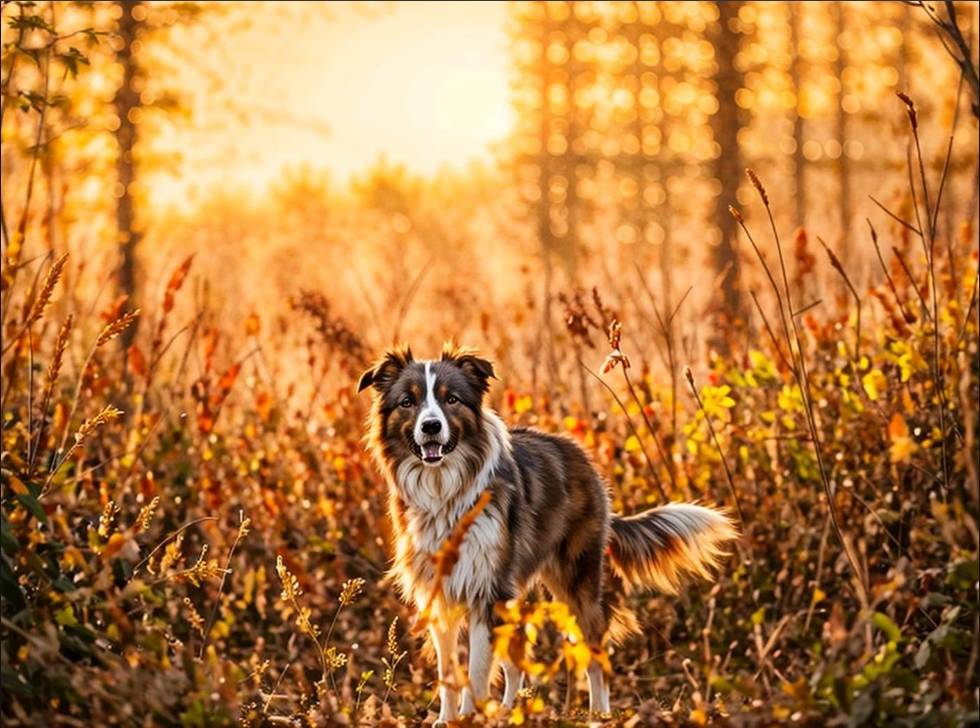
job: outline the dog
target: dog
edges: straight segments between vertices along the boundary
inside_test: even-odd
[[[427,613],[429,630],[437,659],[441,724],[471,713],[488,698],[493,662],[492,633],[495,605],[524,595],[534,583],[543,583],[554,599],[567,603],[594,654],[639,627],[622,598],[631,589],[652,587],[674,595],[685,572],[708,578],[723,555],[723,545],[738,536],[726,512],[699,505],[673,503],[627,517],[611,513],[607,489],[585,452],[572,439],[527,428],[509,429],[484,400],[495,368],[474,350],[447,344],[438,360],[415,360],[408,347],[390,349],[359,378],[358,391],[374,388],[366,442],[389,487],[389,513],[393,528],[395,552],[392,575],[405,598]],[[486,491],[491,498],[465,531],[453,569],[438,584],[434,556]],[[609,693],[599,660],[593,660],[587,670],[590,712],[610,713]],[[463,620],[468,621],[468,681],[460,696],[453,679],[457,668],[458,629]],[[516,665],[504,659],[504,708],[512,708],[524,677]]]

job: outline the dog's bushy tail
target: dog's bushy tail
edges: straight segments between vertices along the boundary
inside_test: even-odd
[[[673,503],[627,517],[613,515],[611,521],[610,559],[613,569],[628,588],[652,587],[669,594],[676,594],[685,573],[695,574],[707,579],[712,579],[711,569],[726,555],[722,545],[738,537],[737,529],[725,512],[696,504]]]

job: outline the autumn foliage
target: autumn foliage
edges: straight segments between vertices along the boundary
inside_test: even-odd
[[[669,500],[700,500],[727,506],[743,534],[713,585],[690,585],[677,598],[637,592],[629,597],[644,634],[591,656],[572,615],[542,591],[498,607],[493,649],[521,664],[530,677],[513,712],[491,702],[473,724],[582,724],[588,719],[581,693],[573,690],[592,656],[610,669],[615,725],[962,725],[976,720],[978,665],[978,401],[978,253],[975,211],[940,204],[947,165],[918,162],[919,133],[932,122],[907,99],[895,99],[896,144],[909,145],[909,166],[893,173],[903,191],[886,211],[869,205],[869,228],[831,245],[818,229],[786,228],[768,213],[777,173],[749,174],[752,197],[732,211],[741,235],[739,286],[755,308],[736,318],[692,310],[686,295],[665,300],[649,291],[643,271],[615,268],[542,299],[533,262],[508,296],[482,297],[478,265],[432,282],[442,307],[406,324],[421,277],[376,278],[369,287],[385,298],[370,317],[330,290],[284,289],[291,268],[253,270],[255,278],[283,276],[254,295],[210,299],[207,282],[233,287],[229,272],[188,253],[151,272],[138,302],[78,284],[99,261],[75,250],[47,249],[34,223],[4,239],[0,584],[3,725],[417,725],[434,718],[438,682],[423,640],[424,617],[402,604],[385,575],[391,552],[385,488],[363,447],[367,401],[356,394],[357,377],[375,349],[394,333],[413,338],[413,349],[435,351],[455,323],[498,364],[489,402],[509,424],[565,433],[583,445],[606,480],[615,511],[629,514]],[[363,244],[387,264],[405,243],[398,231]],[[451,569],[467,531],[465,521],[436,558],[437,568]],[[866,251],[872,265],[862,273],[841,262],[843,246]],[[467,210],[445,204],[428,221],[444,216],[462,229]],[[407,213],[355,207],[370,224]],[[479,239],[452,263],[481,260]]]

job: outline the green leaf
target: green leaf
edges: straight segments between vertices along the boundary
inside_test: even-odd
[[[47,523],[47,517],[42,505],[33,495],[27,494],[18,494],[14,497],[41,523]]]
[[[70,604],[66,604],[63,608],[55,613],[55,620],[58,625],[63,626],[76,626],[79,624],[72,607]]]
[[[900,642],[902,638],[900,628],[895,624],[893,620],[883,613],[879,612],[875,612],[872,617],[872,621],[875,626],[884,631],[890,640],[896,642]]]
[[[16,554],[20,548],[20,543],[14,535],[6,516],[0,514],[0,546],[4,552],[10,555]]]
[[[6,555],[0,554],[0,594],[5,612],[16,613],[25,608],[26,602],[22,591],[18,582],[17,577],[7,559]]]

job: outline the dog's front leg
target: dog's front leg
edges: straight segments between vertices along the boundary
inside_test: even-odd
[[[430,624],[430,633],[437,657],[439,683],[440,707],[438,722],[444,724],[456,719],[458,702],[457,681],[458,666],[457,647],[458,623],[452,622],[451,624],[435,623]]]
[[[471,614],[469,629],[469,686],[464,688],[461,711],[465,715],[475,712],[476,704],[483,704],[489,696],[490,671],[493,659],[490,629],[483,615]]]
[[[517,696],[523,685],[524,675],[521,669],[510,660],[503,660],[503,666],[505,677],[505,686],[502,704],[504,708],[512,708],[516,700]]]

